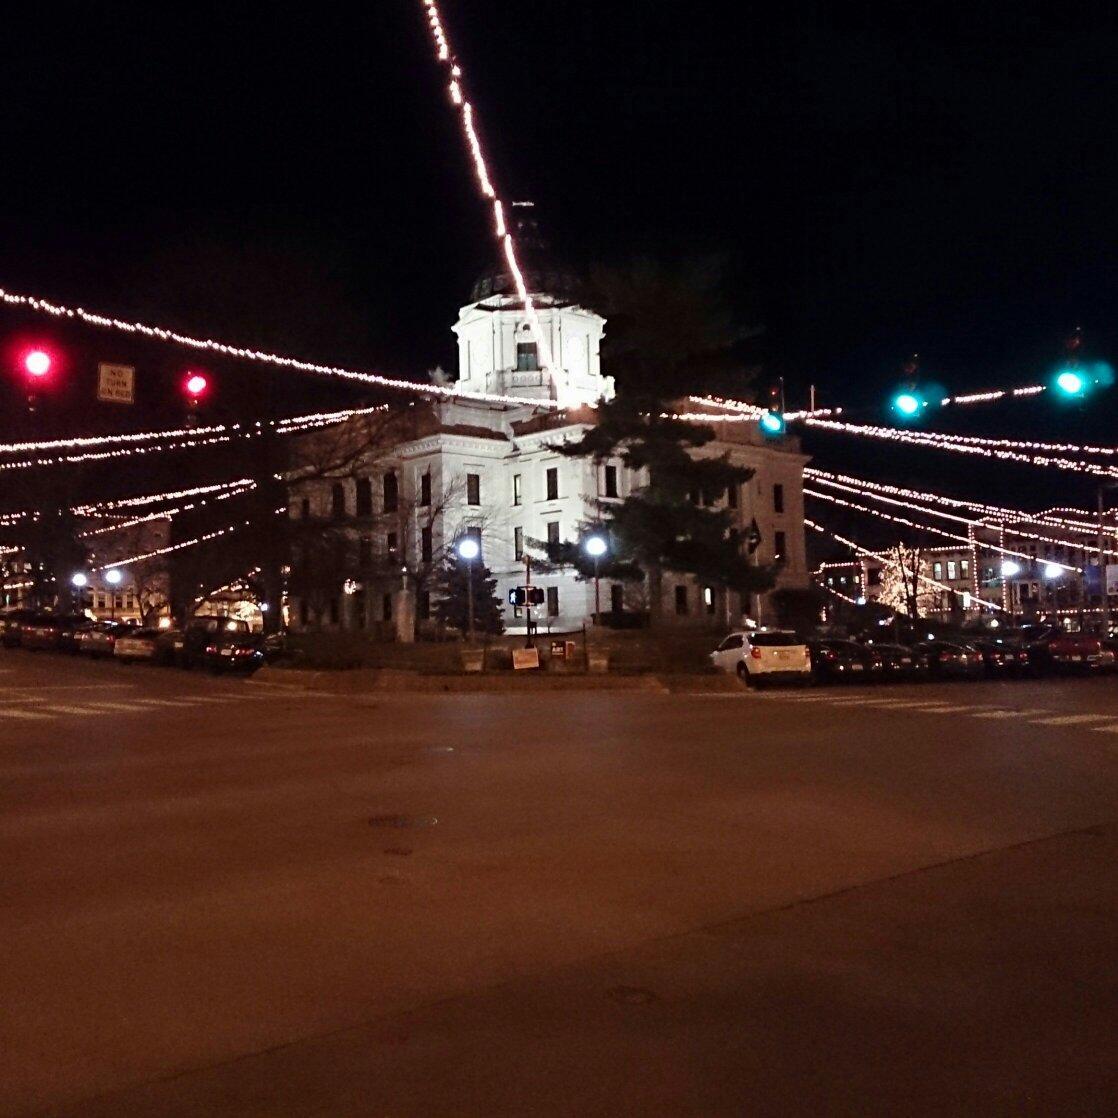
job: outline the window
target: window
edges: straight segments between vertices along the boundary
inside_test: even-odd
[[[301,502],[301,515],[302,519],[309,519],[311,515],[311,503],[309,498],[304,497]]]
[[[784,512],[784,490],[782,484],[778,483],[773,485],[773,508],[774,512],[779,514]]]
[[[933,562],[933,578],[938,579],[936,580],[942,579],[943,573],[943,564],[939,561]]]
[[[786,532],[777,530],[774,534],[774,561],[780,561],[786,559]]]
[[[559,614],[559,589],[555,586],[548,586],[546,591],[547,616],[556,618]]]
[[[420,477],[420,500],[419,502],[421,507],[429,507],[431,504],[431,496],[432,492],[431,483],[431,475],[428,470]]]
[[[739,498],[738,485],[732,484],[727,487],[726,496],[727,504],[729,508],[734,509],[738,508],[739,502]]]
[[[431,526],[424,526],[421,530],[421,561],[425,563],[431,562],[433,557],[432,530]]]
[[[615,583],[610,586],[610,607],[612,612],[617,613],[623,612],[624,606],[624,592],[623,587],[619,584]]]
[[[514,506],[519,506],[522,502],[522,475],[516,473],[512,478],[513,490],[512,502]]]
[[[370,566],[372,562],[372,545],[370,537],[363,537],[359,540],[358,547],[358,563],[363,568]]]
[[[547,540],[548,544],[555,545],[560,542],[560,522],[547,522]]]
[[[707,586],[703,588],[703,601],[708,615],[714,615],[716,606],[715,594],[712,587]]]
[[[946,568],[947,566],[947,576],[948,580],[954,580],[957,576],[957,566],[956,561],[947,561]]]
[[[382,620],[387,621],[391,621],[393,616],[392,609],[392,593],[384,593],[382,597]]]
[[[741,634],[736,634],[728,637],[718,647],[717,651],[726,651],[735,649],[739,649],[743,647],[743,638]]]
[[[678,615],[686,615],[688,612],[688,603],[687,586],[678,584],[675,588],[675,610]]]
[[[422,591],[418,596],[417,607],[418,619],[425,622],[431,618],[431,596],[429,591]]]
[[[333,519],[338,520],[343,519],[346,514],[345,490],[341,483],[336,483],[332,485],[331,494],[331,514]]]
[[[480,505],[480,474],[468,473],[466,477],[467,503],[474,506]]]
[[[482,563],[482,532],[480,527],[467,527],[464,532],[464,536],[471,538],[478,544],[478,555],[477,562]]]
[[[538,362],[538,353],[537,342],[519,342],[516,347],[517,365],[517,371],[537,371],[539,367]]]
[[[965,559],[960,561],[960,571],[961,577],[965,578],[969,577],[970,571],[970,561]]]
[[[558,476],[558,468],[548,468],[546,471],[546,499],[550,501],[557,500],[559,495]]]
[[[393,556],[398,548],[398,536],[396,532],[390,532],[386,534],[386,550],[389,556]]]
[[[389,472],[383,476],[383,509],[385,513],[397,512],[399,491],[398,479],[395,472]]]
[[[606,465],[604,468],[604,497],[615,498],[619,496],[618,483],[618,471],[616,466]]]
[[[881,569],[877,568],[870,568],[868,571],[867,585],[876,586],[881,584]]]
[[[522,561],[524,557],[524,551],[523,547],[524,537],[523,527],[514,527],[514,559],[518,561]]]
[[[362,517],[372,516],[372,485],[369,478],[360,478],[356,480],[355,493],[355,511],[357,516]]]

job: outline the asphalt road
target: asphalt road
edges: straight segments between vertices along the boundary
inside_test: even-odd
[[[353,698],[274,692],[244,681],[14,652],[0,655],[0,1113],[88,1115],[455,1115],[1112,1114],[1118,1084],[1118,678],[695,696],[601,693]]]

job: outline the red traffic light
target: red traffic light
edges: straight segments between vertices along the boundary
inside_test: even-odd
[[[199,373],[191,373],[184,382],[184,387],[186,394],[196,400],[202,396],[206,391],[208,387],[208,381],[206,377]]]
[[[53,363],[50,354],[39,348],[35,348],[28,351],[23,355],[22,364],[27,375],[37,380],[48,375]]]

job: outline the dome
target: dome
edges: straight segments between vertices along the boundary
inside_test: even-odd
[[[534,204],[529,202],[514,202],[511,206],[510,230],[514,237],[518,260],[528,293],[546,295],[558,300],[567,300],[574,297],[578,284],[577,277],[568,269],[564,269],[555,262],[540,232],[534,213]],[[496,296],[514,296],[518,294],[515,281],[502,251],[493,267],[478,277],[471,290],[470,302],[478,302]]]

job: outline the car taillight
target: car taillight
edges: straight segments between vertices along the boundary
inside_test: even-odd
[[[982,657],[981,653],[973,653],[969,655],[969,660],[973,663],[977,663],[982,661]]]
[[[758,647],[751,647],[750,654],[753,659],[758,659],[758,660],[762,658],[762,650]]]
[[[205,652],[211,654],[216,653],[218,650],[217,645],[206,645]]]
[[[823,658],[828,661],[833,661],[837,658],[837,654],[832,650],[828,650],[823,653]]]
[[[1018,652],[1017,657],[1018,661],[1024,662],[1028,662],[1029,656],[1027,652]]]

